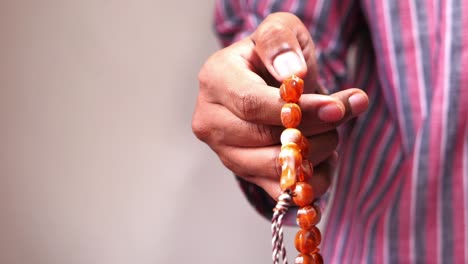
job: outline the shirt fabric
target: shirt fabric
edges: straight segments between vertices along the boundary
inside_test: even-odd
[[[468,34],[465,30],[468,25],[468,1],[456,0],[362,0],[358,1],[342,0],[243,0],[216,0],[215,28],[222,43],[228,45],[251,34],[268,14],[279,11],[295,13],[310,31],[315,44],[319,70],[319,81],[332,92],[352,87],[360,87],[370,96],[369,108],[364,114],[353,120],[341,131],[340,160],[326,207],[327,218],[321,248],[326,263],[468,263]],[[274,202],[258,187],[239,179],[242,188],[257,210],[270,219]],[[347,60],[351,47],[355,47],[354,67],[350,67]]]

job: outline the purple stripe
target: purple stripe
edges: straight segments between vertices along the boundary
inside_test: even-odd
[[[452,23],[450,30],[452,36],[450,50],[450,65],[449,78],[448,97],[445,102],[448,106],[447,116],[442,117],[446,119],[445,135],[445,147],[443,150],[443,157],[442,164],[443,172],[440,176],[442,188],[442,205],[441,229],[442,237],[441,246],[442,244],[441,254],[445,263],[455,263],[453,256],[454,242],[454,238],[453,219],[456,214],[453,207],[449,205],[453,203],[453,183],[455,174],[452,165],[452,161],[456,159],[454,157],[457,141],[457,132],[462,130],[458,127],[462,120],[458,120],[459,114],[458,97],[460,93],[461,59],[463,38],[462,37],[463,28],[462,21],[462,8],[459,8],[462,4],[460,0],[453,0],[452,7],[453,12],[450,16]]]
[[[387,233],[389,234],[388,241],[388,263],[400,263],[399,256],[398,252],[401,246],[399,242],[399,225],[395,224],[395,219],[398,217],[397,214],[400,210],[400,204],[409,202],[407,201],[403,201],[399,200],[391,204],[391,209],[389,216],[390,220],[386,220],[391,223],[388,227],[389,229]],[[395,198],[396,197],[398,198],[402,196],[402,186],[401,184],[396,192]]]
[[[421,57],[419,58],[422,60],[417,62],[421,64],[423,70],[423,74],[424,86],[426,96],[425,100],[429,109],[431,105],[432,94],[431,83],[433,82],[432,77],[432,69],[431,65],[434,64],[434,57],[431,53],[429,44],[431,39],[429,35],[428,16],[426,8],[426,0],[415,0],[417,23],[419,36],[418,43],[421,49],[420,53]]]
[[[397,87],[393,87],[393,89],[398,90],[399,98],[396,99],[401,101],[402,109],[398,109],[404,113],[398,115],[404,119],[399,121],[404,123],[400,129],[404,129],[404,141],[409,145],[405,146],[411,148],[414,146],[415,138],[414,123],[412,109],[411,105],[418,101],[410,97],[407,81],[407,68],[413,66],[407,65],[406,58],[406,51],[404,47],[405,44],[402,38],[402,30],[403,24],[400,16],[399,1],[388,1],[390,10],[390,18],[392,22],[392,26],[391,26],[394,49],[391,56],[395,57],[396,69],[392,69],[397,71],[399,83],[396,83]]]
[[[377,263],[375,257],[375,248],[380,246],[376,244],[377,225],[379,218],[377,218],[372,224],[368,224],[368,228],[370,229],[370,236],[364,239],[364,241],[368,241],[368,243],[362,246],[364,246],[368,248],[367,252],[367,256],[362,256],[362,257],[367,259],[365,263]]]
[[[328,27],[327,21],[329,21],[327,19],[330,14],[331,8],[333,5],[333,1],[327,0],[323,0],[322,8],[319,16],[316,20],[311,31],[313,32],[313,37],[314,41],[317,40],[321,39],[323,34],[326,33],[330,33],[328,32],[324,32]]]
[[[428,195],[427,191],[429,174],[428,169],[428,165],[430,161],[428,156],[430,136],[429,130],[430,126],[430,122],[425,122],[423,128],[421,143],[419,151],[419,162],[417,170],[415,172],[417,175],[415,193],[416,202],[414,202],[415,206],[415,219],[412,226],[413,234],[416,242],[414,246],[414,256],[416,263],[426,263],[426,259],[425,259],[427,247],[426,246],[426,220],[429,210],[433,210],[432,206],[428,205]]]

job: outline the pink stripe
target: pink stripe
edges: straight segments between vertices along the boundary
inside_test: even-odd
[[[307,1],[307,4],[306,2],[303,12],[304,10],[304,17],[305,15],[303,22],[307,28],[311,28],[312,24],[314,20],[313,16],[317,7],[317,2],[319,1]]]
[[[260,17],[263,21],[263,18],[267,16],[270,12],[271,8],[272,0],[268,0],[270,1],[258,1],[258,4],[256,10],[255,9],[256,13],[257,14],[262,16]]]
[[[291,12],[295,11],[293,9],[294,6],[297,6],[297,1],[283,1],[283,3],[281,9],[285,11]]]

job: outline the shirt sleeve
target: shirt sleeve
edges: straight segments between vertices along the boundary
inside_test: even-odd
[[[346,59],[355,33],[361,26],[364,20],[360,10],[358,1],[350,0],[272,0],[268,1],[264,0],[251,1],[247,0],[216,0],[214,20],[214,28],[220,42],[223,46],[227,46],[250,35],[269,14],[276,12],[289,12],[298,16],[310,32],[316,47],[316,56],[319,68],[318,73],[319,83],[330,92],[334,92],[343,89],[346,84],[348,69]],[[248,200],[259,213],[267,219],[271,219],[273,209],[276,202],[259,187],[237,177],[240,186]],[[295,224],[295,207],[285,217],[285,224]],[[322,200],[320,206],[325,205]]]

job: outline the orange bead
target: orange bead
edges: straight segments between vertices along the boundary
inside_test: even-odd
[[[314,233],[315,238],[317,239],[319,244],[321,243],[322,236],[321,235],[321,231],[315,226],[311,228],[307,231],[312,231],[310,232]],[[314,253],[319,252],[319,249],[318,248],[311,253]]]
[[[279,156],[279,162],[283,169],[286,164],[288,167],[296,169],[301,163],[302,165],[302,155],[300,154],[300,150],[296,143],[287,143],[281,147],[281,150]]]
[[[297,180],[302,182],[306,182],[312,177],[313,173],[313,166],[311,162],[311,161],[303,159],[301,166],[297,169]]]
[[[324,262],[323,258],[320,253],[316,252],[317,253],[313,253],[312,256],[315,262],[313,263],[318,264],[323,264]]]
[[[315,264],[315,261],[312,255],[310,254],[306,254],[300,253],[295,259],[295,264]]]
[[[298,225],[303,229],[307,229],[306,230],[310,229],[319,223],[321,219],[321,212],[318,206],[314,205],[313,206],[309,206],[301,207],[297,212],[297,216],[296,220]]]
[[[302,207],[311,204],[314,198],[314,193],[313,189],[311,185],[305,182],[298,182],[295,187],[293,193],[293,200],[296,205]]]
[[[298,251],[304,254],[315,252],[317,248],[321,241],[321,234],[314,229],[307,230],[301,229],[296,233],[295,240],[295,246]]]
[[[285,80],[284,81],[282,85],[280,87],[280,96],[284,101],[288,102],[297,103],[300,97],[303,92],[303,88],[304,84],[303,80],[298,77],[293,75],[293,76]]]
[[[299,144],[302,144],[303,137],[301,133],[298,129],[294,128],[286,128],[282,133],[280,139],[282,145],[285,145],[289,143],[294,143],[298,146],[302,153],[302,149],[301,149]]]
[[[283,126],[288,128],[292,128],[296,127],[300,124],[302,117],[302,113],[300,108],[298,104],[292,103],[287,103],[282,107],[281,111],[281,115],[280,115]]]
[[[290,168],[289,166],[284,166],[284,169],[283,167],[282,172],[280,180],[280,186],[281,190],[286,191],[284,190],[292,189],[296,183],[297,180],[296,171],[294,168]]]

